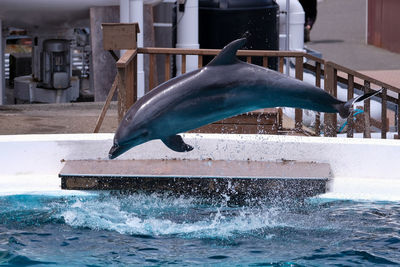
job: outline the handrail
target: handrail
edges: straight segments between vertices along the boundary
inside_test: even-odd
[[[222,49],[196,49],[174,48],[170,48],[148,47],[143,47],[138,49],[138,53],[145,54],[161,54],[184,55],[217,55]],[[263,56],[274,57],[278,56],[293,57],[302,57],[306,54],[304,52],[288,51],[263,50],[238,50],[237,53],[238,56]]]
[[[354,97],[354,87],[364,91],[375,90],[371,86],[371,84],[377,85],[383,89],[381,94],[376,95],[382,99],[382,117],[381,122],[374,120],[370,117],[370,105],[368,100],[364,102],[364,112],[365,124],[364,137],[370,137],[370,124],[381,126],[382,132],[382,138],[386,138],[386,132],[388,128],[386,110],[388,101],[400,105],[400,89],[396,87],[340,65],[330,61],[326,61],[322,59],[301,51],[282,51],[260,50],[238,50],[237,55],[245,57],[247,62],[252,63],[252,57],[263,57],[262,66],[267,67],[269,57],[278,57],[279,71],[283,73],[284,58],[295,58],[295,74],[296,78],[302,80],[304,68],[315,73],[315,86],[321,87],[321,79],[325,79],[325,90],[334,95],[337,95],[337,86],[338,82],[347,84],[348,88],[347,99]],[[128,82],[133,85],[132,88],[136,88],[136,58],[137,54],[149,54],[151,64],[150,68],[149,81],[150,89],[157,85],[153,76],[155,73],[154,68],[156,55],[166,55],[164,63],[165,69],[165,81],[171,78],[170,64],[172,55],[181,55],[181,69],[182,73],[186,73],[186,56],[198,56],[198,67],[203,67],[203,56],[211,56],[216,55],[222,50],[218,49],[193,49],[171,48],[145,47],[141,47],[134,50],[128,50],[117,63],[120,78],[118,87],[123,89],[128,88],[124,83]],[[325,114],[325,136],[336,136],[336,114]],[[301,130],[302,126],[302,109],[296,109],[295,114],[295,126],[297,130]],[[136,101],[136,92],[123,93],[121,98],[132,99],[128,102]],[[353,137],[353,121],[352,119],[347,122],[347,137]],[[315,129],[318,136],[320,129],[320,116],[317,112]],[[400,125],[400,111],[398,111],[397,118],[397,125]],[[127,110],[128,106],[126,104],[121,110],[120,115]],[[397,99],[393,94],[389,96],[388,91],[399,94]],[[355,78],[362,80],[364,84],[356,83]],[[345,73],[348,77],[344,77],[340,73]],[[398,126],[398,133],[400,137],[400,127]],[[304,63],[304,59],[308,60]],[[314,65],[310,63],[314,61]]]
[[[136,49],[132,50],[127,50],[119,60],[118,60],[116,64],[117,68],[124,68],[128,66],[129,64],[134,58],[137,54],[138,50]]]
[[[321,80],[324,79],[324,90],[336,97],[338,83],[347,84],[347,100],[353,98],[355,88],[366,92],[373,90],[378,86],[381,92],[377,95],[382,101],[381,110],[381,122],[370,118],[370,100],[365,100],[363,113],[364,137],[370,137],[370,125],[381,128],[382,138],[386,138],[386,133],[389,127],[387,115],[387,103],[391,102],[400,107],[400,89],[396,87],[340,65],[308,54],[303,51],[240,50],[236,54],[245,58],[245,62],[252,63],[254,57],[261,57],[263,60],[257,59],[258,63],[265,67],[277,65],[279,71],[283,73],[285,59],[290,58],[295,66],[295,78],[302,80],[305,69],[315,74],[315,86],[321,87]],[[187,62],[187,57],[191,55],[197,56],[199,68],[203,66],[203,56],[209,55],[213,56],[219,53],[221,49],[183,49],[175,48],[137,47],[137,34],[139,30],[137,23],[126,24],[122,23],[102,24],[103,30],[103,46],[105,50],[115,50],[128,49],[116,64],[118,72],[96,127],[98,131],[114,91],[118,88],[118,115],[119,121],[129,108],[137,100],[137,70],[138,54],[148,54],[150,63],[149,75],[149,90],[158,85],[155,68],[156,64],[156,55],[165,55],[163,64],[165,69],[164,80],[170,80],[172,71],[171,59],[175,55],[181,55],[175,59],[180,61],[180,69],[182,74],[186,72]],[[324,114],[324,136],[336,136],[337,130],[337,114]],[[300,132],[302,128],[302,117],[303,113],[301,109],[295,109],[295,129]],[[348,119],[347,128],[347,137],[353,137],[353,119]],[[320,113],[316,112],[315,133],[320,136]],[[397,108],[397,125],[398,135],[400,138],[400,108]],[[271,57],[273,62],[268,62]]]
[[[400,93],[400,89],[386,83],[373,78],[359,72],[355,71],[343,66],[336,63],[330,61],[326,61],[325,64],[328,65],[328,64],[332,66],[334,68],[347,74],[349,74],[353,75],[353,76],[369,82],[377,85],[384,88],[389,89],[397,93]]]
[[[267,67],[268,57],[279,57],[279,71],[283,72],[283,59],[289,57],[296,58],[295,64],[296,78],[302,80],[304,69],[312,70],[316,75],[315,85],[321,88],[321,75],[325,76],[325,90],[336,96],[337,94],[337,87],[338,81],[346,83],[349,86],[348,99],[352,98],[354,94],[354,87],[366,91],[373,90],[370,85],[375,84],[385,89],[383,94],[377,95],[382,98],[383,102],[382,108],[386,108],[386,102],[400,103],[400,100],[387,95],[387,91],[392,91],[396,93],[400,93],[400,89],[363,74],[340,65],[311,55],[300,51],[279,51],[257,50],[238,50],[237,56],[245,56],[247,62],[251,63],[251,57],[263,57],[263,66]],[[186,72],[186,55],[197,55],[199,60],[199,67],[203,66],[203,60],[202,56],[209,55],[216,55],[222,50],[218,49],[192,49],[162,48],[148,47],[146,48],[138,48],[138,53],[147,54],[151,54],[151,59],[154,63],[154,55],[161,54],[167,55],[165,63],[165,67],[169,66],[170,60],[170,55],[182,55],[182,73]],[[325,136],[336,136],[336,127],[337,115],[326,114],[325,119]],[[364,137],[370,137],[370,124],[378,125],[380,123],[370,118],[370,105],[368,100],[364,103],[365,113],[365,128]],[[295,114],[295,121],[296,129],[300,130],[302,126],[302,109],[296,109]],[[386,120],[386,110],[382,111],[382,120],[381,124],[382,132],[382,138],[386,138],[386,131],[388,127]],[[353,123],[349,121],[348,126],[348,137],[353,137]],[[320,116],[317,112],[316,119],[316,133],[319,134],[320,120]],[[303,58],[315,62],[315,67],[308,62],[303,64]],[[355,82],[354,78],[360,79],[364,81],[364,85]],[[170,69],[166,70],[166,79],[170,79]],[[338,74],[338,72],[344,72],[348,77],[347,79]],[[150,84],[154,86],[154,80],[150,77]]]
[[[318,63],[322,64],[326,63],[324,62],[326,61],[320,58],[304,52],[302,52],[303,56],[308,59],[314,61]]]

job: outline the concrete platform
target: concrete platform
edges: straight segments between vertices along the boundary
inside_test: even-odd
[[[61,185],[63,189],[78,190],[119,190],[132,192],[169,193],[190,196],[197,196],[208,197],[214,200],[221,198],[228,198],[232,201],[241,203],[248,199],[304,198],[321,194],[326,192],[327,183],[331,176],[330,166],[326,163],[302,162],[293,161],[273,162],[227,160],[172,160],[150,159],[146,160],[83,160],[67,161],[58,176],[62,179]]]
[[[193,145],[195,149],[187,153],[180,153],[169,150],[160,140],[151,141],[136,147],[123,154],[119,160],[175,160],[183,162],[188,160],[239,161],[290,163],[295,162],[305,162],[328,163],[333,177],[329,182],[329,191],[325,196],[332,198],[355,199],[368,199],[396,201],[400,200],[400,181],[399,177],[400,167],[396,160],[400,157],[400,143],[396,140],[331,138],[267,135],[184,134],[183,139],[189,144]],[[55,134],[53,135],[0,135],[0,148],[3,154],[0,176],[0,194],[36,192],[38,194],[53,192],[57,194],[81,194],[82,191],[61,190],[61,180],[58,175],[66,163],[75,160],[107,160],[107,154],[113,142],[113,134]]]

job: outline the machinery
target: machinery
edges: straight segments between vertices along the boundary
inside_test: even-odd
[[[40,72],[41,76],[41,81],[37,86],[49,89],[67,89],[70,85],[71,69],[70,58],[71,60],[69,41],[62,39],[48,39],[43,42],[43,50],[41,53]]]
[[[27,102],[58,103],[74,101],[79,97],[79,78],[72,76],[72,68],[71,41],[66,39],[57,39],[49,37],[36,37],[33,39],[32,60],[32,75],[16,77],[14,80],[14,96],[17,102]]]

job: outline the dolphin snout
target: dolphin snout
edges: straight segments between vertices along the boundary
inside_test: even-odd
[[[120,146],[116,144],[114,144],[111,148],[109,152],[109,159],[113,159],[117,157],[124,152]]]

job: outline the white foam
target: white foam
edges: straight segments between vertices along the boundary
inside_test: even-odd
[[[195,204],[190,200],[184,199],[166,200],[166,203],[161,204],[162,198],[152,196],[144,197],[136,195],[133,197],[128,197],[123,200],[114,198],[110,198],[106,201],[100,201],[96,199],[82,202],[79,199],[74,203],[66,208],[60,215],[64,219],[66,223],[74,227],[88,227],[92,229],[116,231],[123,234],[136,234],[157,236],[172,235],[195,238],[213,238],[217,236],[220,238],[229,238],[237,234],[260,230],[266,227],[272,227],[286,224],[279,219],[280,210],[272,208],[267,209],[257,212],[247,209],[239,211],[235,214],[224,215],[222,208],[213,208],[209,214],[204,214],[198,218],[192,218],[199,216],[192,212],[197,212],[198,208],[194,209],[190,208]],[[176,214],[173,218],[163,218],[159,213],[161,210],[161,213]],[[149,201],[149,199],[152,203],[143,208],[140,205]],[[182,216],[182,212],[189,212],[188,218]],[[145,213],[146,217],[137,213]],[[124,207],[128,202],[129,208]],[[182,207],[177,209],[176,205]]]
[[[87,195],[97,194],[95,191],[64,190],[61,190],[60,183],[60,179],[56,175],[36,174],[21,174],[17,175],[0,175],[0,196],[17,195],[35,195],[58,196]]]
[[[347,178],[335,177],[330,186],[330,192],[327,193],[320,196],[321,198],[336,199],[360,200],[377,201],[400,201],[400,179],[386,179],[383,177],[378,177],[374,179],[368,178]]]

